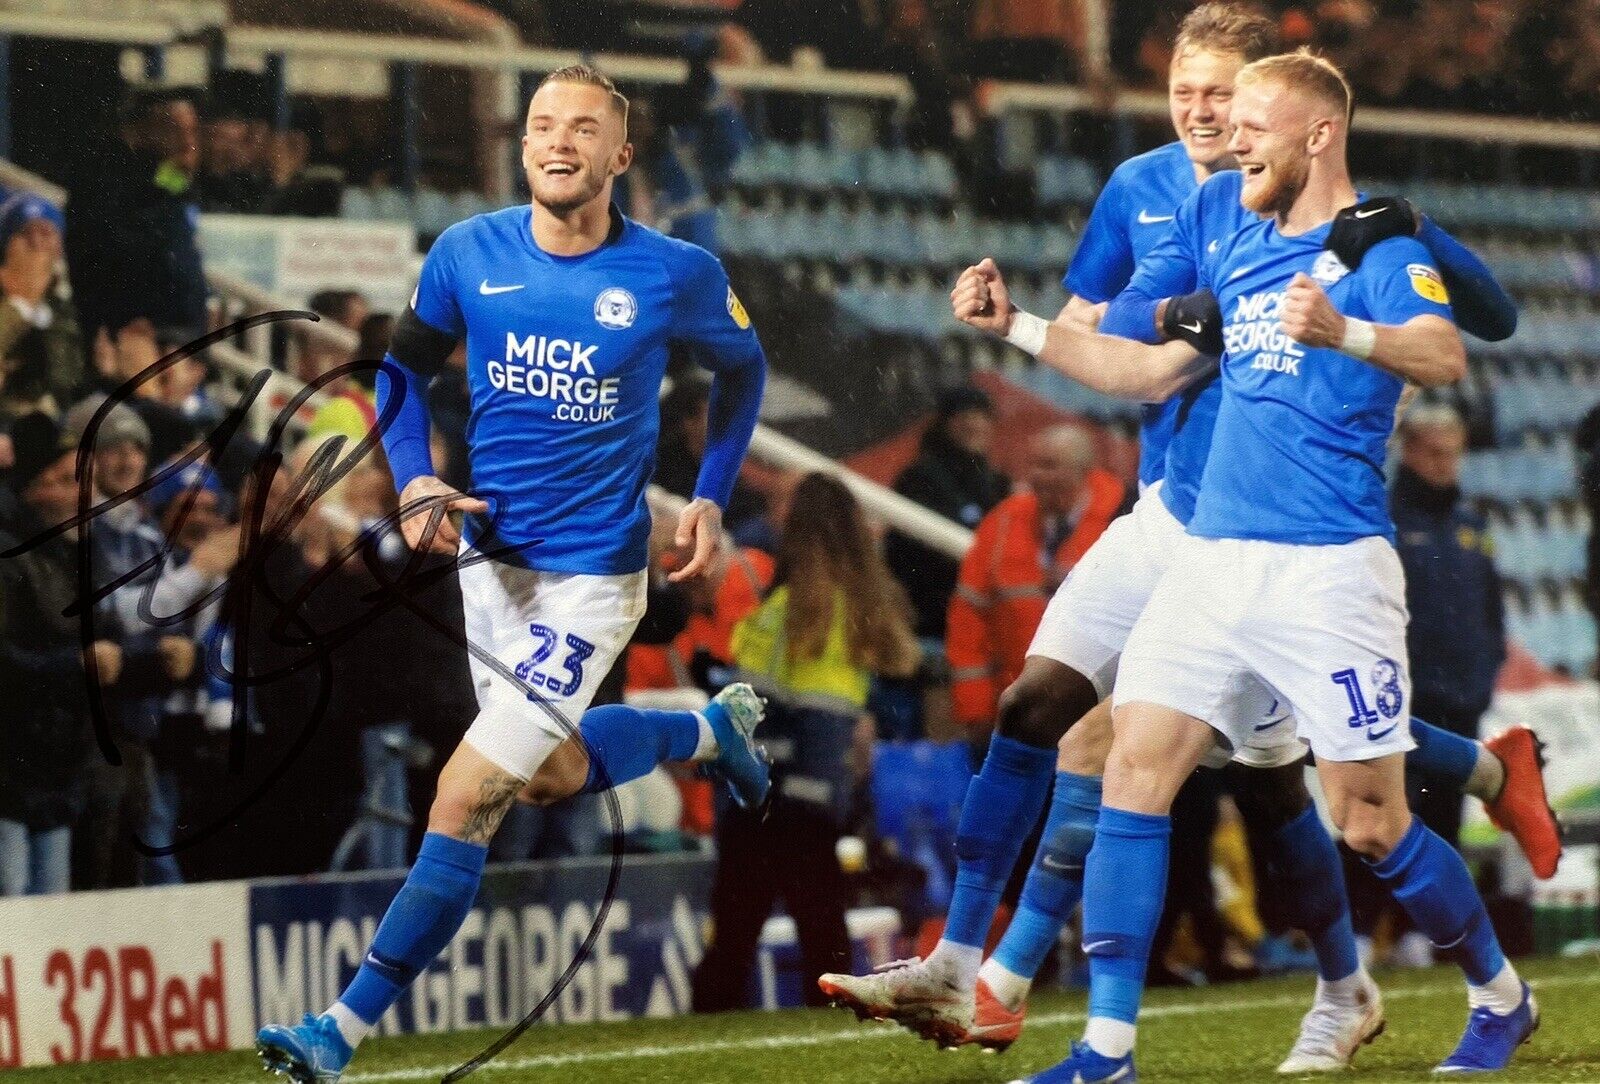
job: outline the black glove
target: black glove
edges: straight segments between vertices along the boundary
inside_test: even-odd
[[[1221,312],[1215,297],[1209,289],[1203,289],[1193,293],[1167,299],[1161,325],[1164,336],[1169,340],[1180,339],[1189,343],[1206,356],[1220,357],[1224,350]]]
[[[1378,197],[1340,211],[1336,216],[1323,247],[1332,252],[1352,271],[1358,268],[1366,252],[1381,241],[1394,237],[1415,236],[1420,226],[1420,216],[1411,203],[1402,197]]]

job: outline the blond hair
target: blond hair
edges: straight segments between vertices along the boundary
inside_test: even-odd
[[[573,83],[601,88],[609,94],[611,106],[621,119],[626,132],[629,114],[629,100],[617,87],[613,80],[598,69],[586,64],[575,64],[556,69],[548,73],[540,82],[538,90],[549,84],[558,82]]]
[[[1248,63],[1267,57],[1280,48],[1277,24],[1261,10],[1251,5],[1228,2],[1206,2],[1193,9],[1182,21],[1174,44],[1173,55],[1175,59],[1190,53],[1202,51],[1216,53],[1236,54]]]
[[[1298,92],[1311,95],[1337,110],[1347,125],[1354,114],[1354,98],[1352,88],[1341,70],[1329,60],[1304,47],[1294,52],[1267,57],[1248,64],[1236,75],[1235,86],[1272,81]]]

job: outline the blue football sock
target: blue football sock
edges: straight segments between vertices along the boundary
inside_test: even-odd
[[[1047,821],[1014,916],[994,956],[1009,972],[1032,980],[1082,896],[1084,861],[1093,843],[1101,792],[1100,778],[1057,771]]]
[[[1055,748],[1043,749],[995,734],[980,772],[972,778],[962,809],[956,840],[958,871],[943,938],[957,944],[982,948],[1000,898],[1025,841],[1037,822],[1048,791],[1057,754]]]
[[[1163,907],[1170,854],[1171,818],[1123,811],[1107,807],[1100,810],[1094,845],[1087,858],[1085,868],[1083,929],[1084,950],[1089,959],[1091,981],[1088,1015],[1133,1024],[1137,1019],[1149,953]]]
[[[383,918],[364,961],[339,1000],[366,1023],[373,1026],[418,975],[443,951],[463,923],[477,892],[487,856],[487,847],[431,832],[424,837],[416,862]]]
[[[589,709],[581,718],[579,729],[590,750],[589,774],[582,791],[592,793],[614,787],[645,775],[663,762],[688,760],[694,755],[699,739],[699,721],[694,712],[641,709],[624,705],[606,705]]]
[[[1409,829],[1395,849],[1384,859],[1371,865],[1373,870],[1384,881],[1420,931],[1429,937],[1438,951],[1459,963],[1471,984],[1486,985],[1505,966],[1505,960],[1485,908],[1461,854],[1414,816]]]
[[[1472,775],[1480,753],[1480,747],[1477,741],[1440,728],[1413,717],[1410,721],[1410,730],[1417,747],[1406,755],[1407,766],[1450,781],[1464,792]]]
[[[1309,807],[1270,837],[1267,860],[1276,877],[1269,889],[1282,894],[1286,916],[1292,925],[1306,933],[1317,956],[1319,976],[1333,982],[1353,975],[1359,966],[1342,864],[1336,845],[1324,827],[1314,806]]]

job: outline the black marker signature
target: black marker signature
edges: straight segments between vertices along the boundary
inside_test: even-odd
[[[414,500],[367,527],[312,574],[285,600],[266,576],[267,562],[288,543],[317,501],[373,451],[399,413],[410,385],[390,361],[358,360],[330,369],[297,392],[276,416],[242,486],[239,553],[234,569],[218,586],[173,614],[154,614],[151,607],[158,576],[150,575],[137,604],[140,618],[156,629],[181,625],[217,602],[234,634],[233,665],[223,659],[221,639],[213,640],[203,660],[207,673],[228,683],[235,692],[229,736],[228,774],[242,773],[247,757],[249,699],[244,692],[314,667],[317,688],[303,728],[265,776],[222,814],[179,839],[156,845],[134,835],[135,848],[146,856],[169,856],[210,838],[260,800],[293,765],[321,726],[332,698],[332,651],[399,605],[507,681],[514,683],[568,738],[577,738],[599,775],[611,833],[611,861],[607,881],[590,930],[555,985],[525,1017],[474,1058],[444,1076],[447,1084],[465,1077],[505,1049],[541,1018],[586,960],[606,920],[619,883],[624,847],[620,806],[608,778],[576,725],[547,697],[424,605],[418,596],[427,588],[469,566],[522,552],[528,544],[471,548],[450,561],[425,560],[450,496]],[[120,765],[94,652],[97,605],[118,590],[166,564],[176,544],[169,535],[158,552],[104,584],[95,585],[91,558],[93,525],[98,518],[206,458],[217,459],[239,433],[272,373],[259,371],[212,431],[133,488],[95,503],[93,453],[100,428],[112,410],[176,364],[249,329],[270,323],[320,319],[315,313],[287,309],[244,318],[181,347],[115,389],[95,411],[82,434],[75,465],[80,494],[76,515],[0,553],[0,559],[15,557],[76,528],[78,593],[64,615],[78,617],[91,718],[98,747],[109,765]],[[284,462],[283,443],[297,414],[322,388],[361,372],[383,375],[393,389],[370,431],[343,456],[347,437],[333,436],[316,449],[282,501],[271,502],[271,487]],[[332,630],[316,630],[302,611],[314,590],[357,555],[378,586],[360,599],[371,607]],[[396,575],[380,556],[379,543],[403,521],[427,513],[422,541]],[[304,649],[302,654],[265,671],[253,668],[251,647],[257,634],[276,646]],[[479,541],[494,539],[504,503],[487,498],[492,510]],[[253,620],[258,597],[276,608],[277,616],[261,631]],[[182,493],[176,521],[181,524],[198,494],[195,488]]]

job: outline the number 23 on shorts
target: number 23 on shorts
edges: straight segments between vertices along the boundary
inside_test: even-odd
[[[537,699],[533,690],[545,689],[555,697],[571,697],[582,686],[584,662],[596,652],[593,644],[571,633],[563,638],[569,652],[561,664],[566,675],[540,672],[538,668],[550,658],[561,638],[555,630],[544,624],[534,623],[529,625],[529,632],[537,644],[533,654],[515,667],[514,672],[518,679],[526,682],[530,688],[527,696],[530,701]]]

